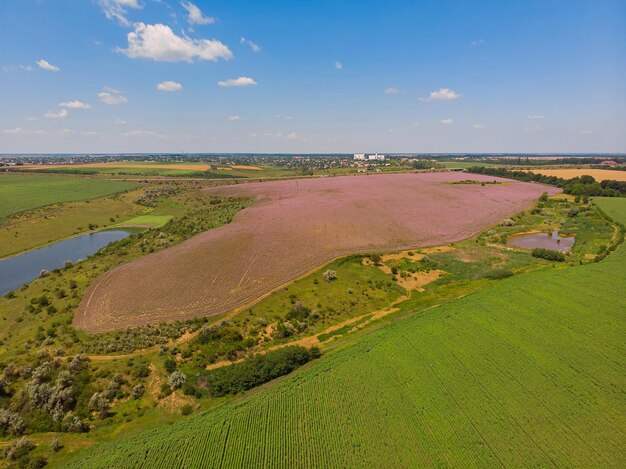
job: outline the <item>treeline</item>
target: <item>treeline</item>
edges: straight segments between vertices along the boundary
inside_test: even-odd
[[[596,165],[600,167],[601,160],[593,157],[580,157],[558,158],[550,159],[546,158],[510,157],[512,158],[489,159],[489,163],[494,163],[506,165],[548,166],[561,165]],[[622,158],[614,158],[608,157],[604,159],[616,161],[619,164],[626,164],[626,159]],[[609,168],[601,167],[604,169],[611,169]]]
[[[593,196],[616,197],[622,197],[626,196],[626,181],[608,180],[597,182],[592,176],[586,175],[569,179],[523,171],[513,171],[502,168],[484,167],[471,167],[466,170],[471,173],[507,178],[528,182],[535,182],[552,185],[563,189],[564,193],[579,196]]]
[[[321,353],[318,347],[307,348],[300,346],[289,346],[248,358],[242,362],[213,370],[201,379],[211,396],[218,397],[230,394],[236,394],[258,386],[278,377],[285,375],[305,364],[309,361],[320,357]]]

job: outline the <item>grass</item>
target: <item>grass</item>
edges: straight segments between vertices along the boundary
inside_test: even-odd
[[[626,250],[623,244],[601,263],[532,272],[496,282],[489,288],[386,327],[307,366],[303,370],[239,399],[180,422],[85,450],[68,467],[280,467],[287,465],[326,467],[436,467],[440,466],[479,467],[503,466],[622,467],[626,464],[623,442],[626,437],[623,394],[624,378],[626,291]],[[595,199],[599,206],[614,219],[626,224],[626,200]]]
[[[121,181],[115,181],[100,179],[92,179],[51,175],[19,174],[0,174],[0,224],[2,224],[8,216],[23,211],[57,203],[97,198],[134,188],[137,184]]]
[[[160,227],[164,225],[172,219],[172,215],[140,215],[127,220],[121,222],[118,226],[143,226],[147,227],[154,228]]]
[[[319,319],[309,325],[306,331],[306,335],[322,332],[330,326],[354,317],[381,309],[390,304],[402,294],[403,290],[392,280],[390,275],[385,274],[375,267],[361,264],[362,256],[350,256],[332,262],[323,268],[292,283],[288,286],[272,294],[236,316],[232,323],[242,325],[249,321],[253,323],[260,318],[268,322],[283,318],[297,303],[319,313]],[[337,274],[337,279],[330,282],[324,281],[322,273],[327,270],[334,270]]]

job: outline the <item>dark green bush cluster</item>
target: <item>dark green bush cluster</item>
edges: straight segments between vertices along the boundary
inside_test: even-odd
[[[320,350],[316,347],[308,349],[300,346],[291,346],[275,350],[263,355],[257,355],[247,359],[242,362],[213,370],[203,379],[210,395],[217,397],[242,392],[289,373],[313,359],[318,358],[321,354]]]
[[[564,254],[559,251],[541,248],[534,248],[530,254],[534,257],[544,259],[550,261],[560,262],[564,262],[566,258]]]

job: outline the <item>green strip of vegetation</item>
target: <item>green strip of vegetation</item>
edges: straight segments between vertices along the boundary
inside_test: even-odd
[[[289,346],[247,358],[242,362],[215,369],[198,378],[200,386],[207,389],[210,395],[214,397],[219,397],[229,394],[237,394],[260,385],[291,372],[310,361],[321,356],[320,348],[314,347],[309,349],[299,346]]]

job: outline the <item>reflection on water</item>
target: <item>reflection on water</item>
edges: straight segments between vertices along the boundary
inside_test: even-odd
[[[570,251],[575,241],[575,236],[561,236],[558,231],[554,231],[551,233],[533,233],[518,235],[509,238],[508,243],[510,245],[526,248],[541,248],[566,252]]]
[[[110,243],[127,237],[131,233],[121,230],[113,230],[86,234],[65,240],[46,247],[31,251],[0,261],[0,294],[16,289],[38,277],[42,269],[51,270],[62,267],[67,259],[74,262],[95,253],[100,249]]]

